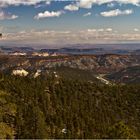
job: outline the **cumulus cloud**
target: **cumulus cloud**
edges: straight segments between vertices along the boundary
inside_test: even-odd
[[[133,10],[131,9],[124,10],[116,9],[114,10],[112,10],[99,13],[102,15],[100,16],[109,17],[113,17],[123,15],[129,15],[133,13]]]
[[[80,8],[85,8],[89,9],[93,7],[91,6],[98,5],[107,4],[107,6],[112,8],[113,7],[116,5],[113,3],[124,4],[131,4],[136,6],[140,6],[140,0],[73,0],[77,2],[76,3],[71,5],[71,4],[64,7],[68,7],[65,9],[74,9],[78,10]]]
[[[81,7],[85,7],[88,8],[92,6],[92,4],[100,4],[98,5],[102,4],[114,2],[116,2],[124,4],[132,4],[138,6],[140,4],[140,0],[77,0],[79,1],[75,0],[71,0],[73,1],[77,1]],[[51,1],[55,1],[53,0],[0,0],[0,6],[13,5],[34,5],[41,2],[46,2],[46,4],[50,4]],[[60,0],[58,0],[60,1],[62,1]],[[63,1],[65,0],[62,0]]]
[[[92,15],[91,14],[91,12],[87,12],[89,13],[86,13],[83,15],[84,17]]]
[[[58,17],[64,13],[63,11],[54,11],[48,12],[50,11],[46,11],[43,13],[39,13],[33,18],[38,19],[46,18],[53,17]]]
[[[134,28],[135,33],[136,32],[139,32],[139,29],[138,28]]]
[[[13,6],[24,5],[35,5],[41,2],[45,2],[47,4],[51,2],[50,0],[0,0],[0,6],[1,8],[13,5]]]
[[[13,19],[19,18],[17,17],[19,16],[8,13],[6,13],[2,11],[0,13],[0,20],[10,19],[8,20]]]
[[[79,7],[73,4],[69,4],[71,5],[67,5],[63,8],[66,10],[72,11],[76,11],[79,10]]]
[[[107,6],[113,6],[113,2],[115,2],[121,4],[131,4],[136,6],[140,6],[140,0],[70,0],[76,3],[74,4],[72,4],[65,6],[66,10],[75,11],[79,9],[80,8],[92,8],[92,6],[97,4],[99,5],[106,4],[110,4]],[[43,4],[47,4],[47,5],[51,3],[51,1],[58,1],[56,0],[0,0],[0,8],[3,8],[8,6],[12,6],[27,5],[35,5],[39,4],[38,5],[43,2],[45,3]],[[66,0],[62,0],[62,3],[64,1]],[[57,0],[60,1],[61,1],[61,0]]]
[[[91,8],[93,4],[94,5],[96,4],[100,5],[109,3],[116,2],[122,4],[130,4],[138,6],[140,5],[140,0],[79,0],[78,5],[80,6],[78,7],[87,8]]]

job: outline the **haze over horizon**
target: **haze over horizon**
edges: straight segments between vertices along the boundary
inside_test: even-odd
[[[0,0],[0,31],[3,35],[3,37],[0,41],[0,45],[25,45],[37,46],[42,45],[59,45],[57,46],[68,44],[107,44],[136,43],[140,43],[140,20],[139,16],[140,10],[140,0],[77,0],[58,0]]]

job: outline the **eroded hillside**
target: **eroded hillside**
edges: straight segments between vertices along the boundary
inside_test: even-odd
[[[102,73],[107,73],[115,71],[117,71],[124,68],[133,66],[140,65],[140,56],[122,55],[115,55],[112,54],[108,55],[89,55],[85,56],[81,55],[77,56],[68,56],[46,57],[42,57],[24,56],[0,56],[0,70],[3,71],[7,71],[13,69],[17,69],[22,68],[30,71],[39,69],[42,70],[46,70],[50,68],[61,67],[63,66],[64,67],[76,68],[86,70],[91,70],[95,72]]]

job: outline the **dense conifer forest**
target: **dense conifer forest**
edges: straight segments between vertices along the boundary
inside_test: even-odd
[[[77,79],[70,79],[55,77],[53,74],[49,76],[45,77],[40,76],[36,78],[28,77],[23,77],[7,75],[0,74],[0,138],[27,139],[25,138],[31,139],[40,138],[38,139],[50,138],[116,138],[140,138],[140,85],[116,85],[110,86],[101,84],[94,82],[86,82],[83,80]]]

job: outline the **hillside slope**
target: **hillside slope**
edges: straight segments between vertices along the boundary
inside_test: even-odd
[[[114,138],[118,139],[125,138],[140,138],[140,117],[139,119],[140,111],[140,85],[114,86],[107,86],[99,85],[95,83],[88,83],[84,81],[73,80],[69,80],[61,78],[55,77],[52,74],[48,77],[39,77],[35,79],[34,78],[3,75],[0,75],[0,111],[2,119],[0,121],[0,130],[0,138],[7,139],[5,138],[26,139],[43,139],[50,138],[54,139],[58,138],[62,139],[67,138],[87,139],[108,138]]]
[[[140,66],[133,66],[135,67],[130,67],[126,68],[114,73],[107,75],[106,78],[112,81],[119,83],[126,83],[137,84],[135,83],[139,84],[140,82]]]
[[[109,73],[115,71],[117,71],[124,68],[137,65],[140,65],[140,56],[134,57],[136,56],[124,55],[115,55],[111,54],[109,55],[91,55],[85,56],[81,55],[75,56],[48,57],[42,57],[24,56],[23,57],[17,56],[0,56],[0,71],[6,71],[16,69],[21,69],[21,68],[25,69],[29,71],[33,71],[38,69],[45,70],[50,69],[48,68],[65,67],[74,68],[78,69],[87,70],[91,70],[95,72],[102,73]]]

